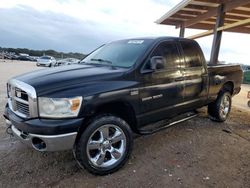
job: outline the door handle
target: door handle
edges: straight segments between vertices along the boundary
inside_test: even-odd
[[[179,77],[174,79],[176,81],[183,81],[184,79],[184,77]]]

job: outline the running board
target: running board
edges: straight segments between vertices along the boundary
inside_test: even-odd
[[[187,116],[183,118],[166,124],[166,120],[165,122],[164,120],[153,124],[151,124],[145,127],[151,127],[153,126],[157,128],[146,129],[148,128],[144,129],[140,129],[139,132],[140,134],[145,135],[152,134],[159,131],[167,128],[174,125],[191,119],[199,115],[197,114],[199,113],[191,113],[193,114],[188,114]]]

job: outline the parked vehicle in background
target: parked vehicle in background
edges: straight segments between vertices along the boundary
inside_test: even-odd
[[[14,53],[11,57],[11,60],[18,60],[20,56],[15,54]]]
[[[228,117],[231,109],[232,97],[240,92],[242,79],[242,68],[238,65],[207,65],[201,49],[196,41],[182,38],[162,37],[159,38],[142,38],[117,41],[104,45],[93,52],[76,65],[39,71],[18,76],[9,80],[7,86],[8,101],[4,114],[8,127],[18,139],[39,151],[51,151],[72,149],[79,166],[84,167],[92,173],[102,175],[111,173],[122,167],[130,156],[133,144],[133,132],[139,134],[149,134],[178,123],[192,118],[197,115],[196,109],[208,105],[208,114],[213,121],[224,122]]]
[[[36,56],[29,56],[30,61],[38,61],[36,60],[40,57]]]
[[[69,65],[74,64],[78,64],[80,60],[75,58],[66,58],[64,59],[58,60],[55,65],[56,66]]]
[[[15,55],[6,53],[5,55],[4,53],[3,59],[6,59],[13,60],[13,56]],[[19,57],[18,55],[17,57]]]
[[[2,59],[17,60],[19,58],[18,54],[17,56],[14,52],[1,52],[0,55],[1,60]]]
[[[244,76],[243,83],[246,84],[250,84],[250,71],[244,71]]]
[[[50,56],[43,56],[37,59],[37,66],[42,66],[51,67],[55,65],[56,63],[56,59],[54,57]]]
[[[2,58],[5,59],[10,59],[11,60],[14,55],[14,53],[10,53],[6,52],[4,53],[2,53]]]
[[[19,53],[19,57],[17,57],[17,60],[26,61],[30,61],[31,60],[29,56],[29,54]]]

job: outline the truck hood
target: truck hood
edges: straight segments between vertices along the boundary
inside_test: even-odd
[[[113,80],[123,75],[123,74],[126,69],[113,69],[112,67],[108,66],[84,65],[71,65],[67,66],[64,66],[46,69],[41,70],[28,73],[15,77],[15,79],[22,81],[34,87],[36,91],[38,96],[54,91],[59,90],[76,85],[80,85],[89,84],[92,82],[108,80]]]

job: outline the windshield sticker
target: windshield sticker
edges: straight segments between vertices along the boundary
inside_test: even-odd
[[[131,40],[127,42],[130,44],[141,44],[145,41],[143,40]]]

